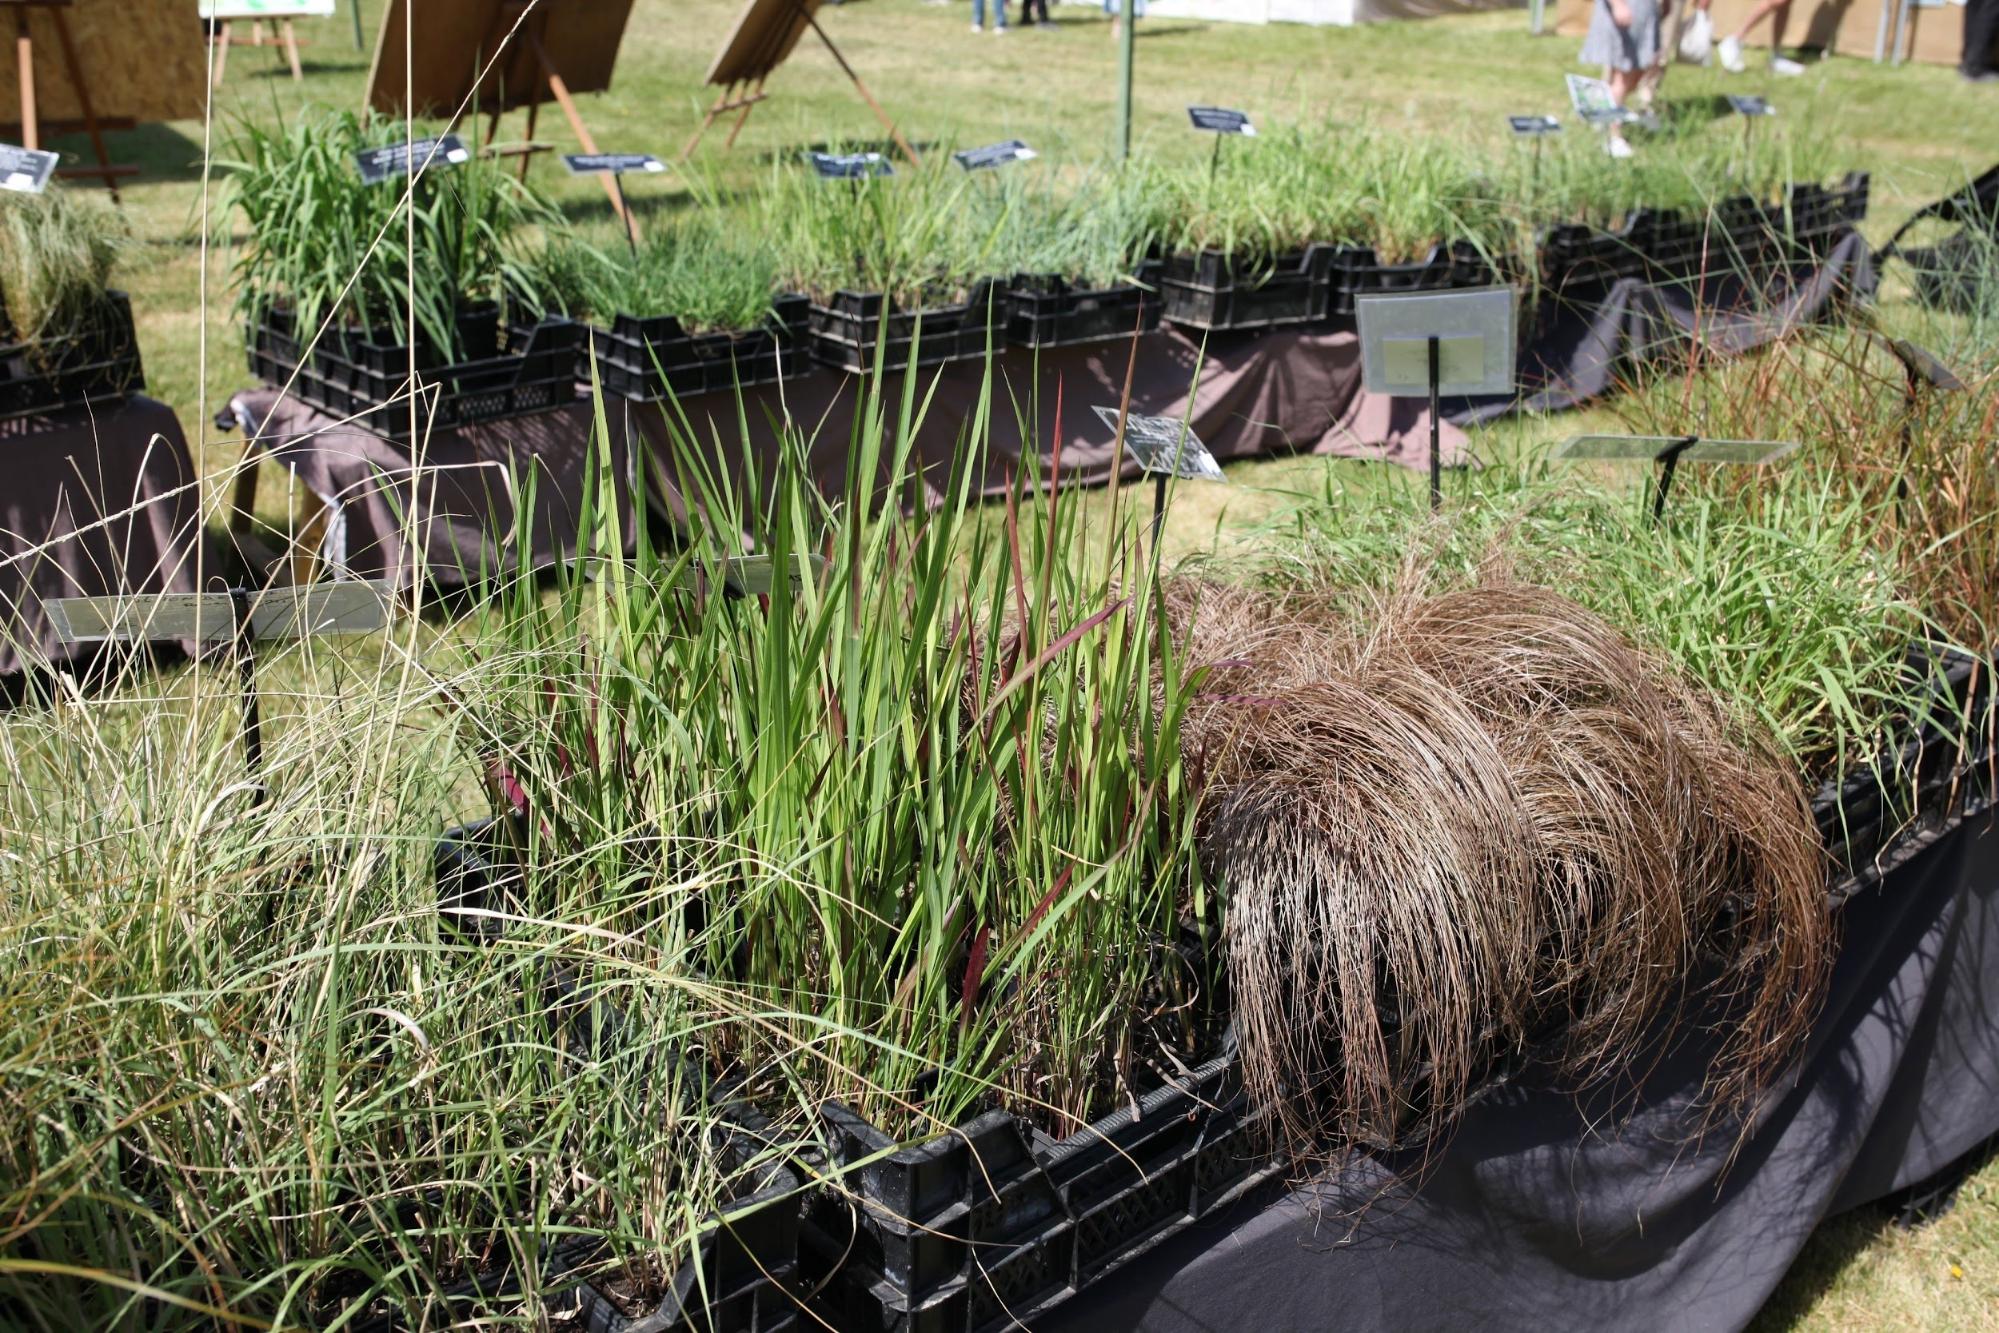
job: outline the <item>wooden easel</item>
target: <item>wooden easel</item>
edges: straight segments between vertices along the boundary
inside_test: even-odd
[[[511,44],[532,54],[538,73],[531,86],[527,109],[526,142],[518,151],[523,180],[532,154],[548,150],[549,145],[533,143],[544,87],[553,96],[568,120],[582,150],[589,155],[600,151],[572,96],[563,77],[547,51],[544,39],[555,8],[545,0],[506,0],[497,8],[484,50],[498,49],[512,32]],[[638,233],[635,219],[630,216],[617,180],[607,175],[601,177],[613,213],[636,245]],[[493,111],[481,146],[491,153],[504,110]],[[508,52],[501,49],[495,67],[504,67]],[[523,22],[522,11],[530,11]]]
[[[768,97],[764,87],[768,71],[752,80],[741,80],[728,84],[684,148],[679,160],[684,162],[690,157],[707,131],[718,118],[733,111],[739,113],[725,140],[725,147],[732,147],[755,105]],[[794,0],[795,12],[814,32],[884,126],[899,149],[912,165],[920,167],[920,158],[844,56],[819,24],[811,11]]]
[[[251,20],[250,40],[246,42],[233,38],[233,20],[216,20],[217,26],[211,42],[218,48],[214,65],[214,87],[221,88],[226,68],[229,50],[232,45],[265,46],[262,20]],[[304,44],[297,38],[292,18],[284,17],[276,20],[273,44],[281,47],[288,60],[294,82],[302,82],[302,69],[298,50]]]
[[[58,167],[57,175],[101,178],[115,202],[119,202],[117,178],[138,174],[137,166],[112,165],[103,133],[107,129],[131,129],[135,123],[129,118],[98,118],[88,84],[78,61],[75,46],[64,12],[73,0],[0,0],[0,4],[16,10],[16,40],[21,109],[20,130],[22,147],[40,150],[42,130],[60,134],[81,129],[89,133],[99,166]],[[28,16],[31,9],[48,9],[56,31],[67,74],[76,91],[83,115],[81,121],[40,121],[34,78],[34,45]]]

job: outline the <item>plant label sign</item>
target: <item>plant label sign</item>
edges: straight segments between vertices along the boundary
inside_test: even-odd
[[[1157,417],[1132,414],[1124,418],[1124,448],[1147,474],[1174,476],[1182,479],[1226,482],[1225,477],[1216,459],[1187,423],[1176,417]],[[1098,406],[1093,409],[1105,426],[1115,433],[1118,429],[1120,414],[1116,407]]]
[[[1627,108],[1616,104],[1607,82],[1573,74],[1565,75],[1567,89],[1573,107],[1579,117],[1593,127],[1624,123],[1638,118]]]
[[[1512,132],[1519,137],[1536,137],[1560,132],[1562,128],[1560,121],[1549,115],[1513,115],[1508,117],[1508,122]]]
[[[1514,293],[1508,286],[1394,295],[1363,295],[1356,300],[1356,317],[1362,346],[1364,387],[1370,392],[1396,397],[1425,397],[1433,391],[1449,397],[1514,393]],[[1437,350],[1437,375],[1432,381],[1429,350],[1434,340]]]
[[[0,145],[0,189],[20,193],[41,194],[46,188],[59,162],[59,153],[35,150],[9,145]]]
[[[1257,132],[1248,115],[1242,111],[1225,108],[1190,105],[1187,109],[1193,129],[1199,131],[1255,137]]]
[[[845,154],[829,154],[816,152],[808,152],[808,158],[819,178],[830,180],[853,180],[894,175],[893,167],[880,152],[868,152]]]
[[[1552,457],[1566,461],[1664,461],[1669,457],[1690,463],[1758,466],[1778,459],[1798,449],[1797,441],[1711,440],[1685,436],[1583,435],[1570,438],[1557,447]]]
[[[630,172],[662,173],[667,170],[667,165],[654,155],[641,153],[586,153],[562,155],[565,166],[571,175],[606,174],[620,175]]]
[[[236,598],[231,592],[62,598],[45,602],[52,624],[64,642],[189,640],[204,643],[232,641],[236,636]],[[250,636],[256,640],[295,639],[314,635],[360,633],[382,628],[387,622],[390,591],[388,582],[348,580],[263,589],[250,593]]]
[[[1016,162],[1033,160],[1039,155],[1018,138],[982,147],[958,152],[953,155],[959,166],[967,171],[990,169]]]
[[[405,176],[433,165],[456,166],[470,160],[470,153],[457,134],[449,134],[438,137],[422,138],[360,151],[355,155],[363,184],[374,185],[395,176]]]
[[[1763,96],[1731,94],[1727,96],[1728,104],[1736,114],[1747,117],[1774,116],[1775,110]]]

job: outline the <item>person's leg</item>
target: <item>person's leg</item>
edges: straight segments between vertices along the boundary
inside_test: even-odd
[[[971,29],[975,32],[982,31],[984,24],[984,0],[972,0],[972,18]]]
[[[1614,104],[1621,107],[1628,105],[1644,74],[1643,70],[1634,69],[1628,70],[1612,68],[1607,71],[1607,83]],[[1626,139],[1621,124],[1612,124],[1607,132],[1606,147],[1613,157],[1626,158],[1633,156],[1633,150]]]
[[[1964,19],[1964,43],[1959,72],[1966,78],[1984,82],[1999,78],[1999,72],[1995,72],[1992,60],[1993,46],[1999,42],[1999,0],[1967,0]]]
[[[1760,0],[1747,14],[1735,33],[1722,39],[1718,46],[1718,57],[1723,67],[1732,73],[1740,73],[1747,67],[1741,53],[1742,43],[1754,27],[1774,12],[1787,11],[1790,0]]]

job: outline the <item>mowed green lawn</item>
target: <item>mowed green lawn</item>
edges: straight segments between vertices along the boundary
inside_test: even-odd
[[[1329,113],[1446,132],[1506,153],[1505,114],[1564,111],[1561,75],[1575,69],[1576,39],[1529,37],[1524,11],[1341,30],[1223,25],[1157,18],[1141,25],[1137,47],[1136,152],[1185,156],[1206,153],[1213,142],[1186,129],[1187,103],[1231,104],[1268,120]],[[213,412],[248,381],[227,282],[228,227],[212,226],[218,183],[202,163],[207,142],[220,158],[233,123],[274,120],[309,102],[358,108],[364,96],[369,56],[353,49],[347,16],[307,25],[306,81],[294,85],[275,52],[236,51],[210,121],[151,126],[115,138],[117,156],[147,169],[126,193],[137,242],[122,279],[134,296],[151,391],[176,408],[210,476],[234,464],[239,443],[212,428]],[[978,36],[968,32],[968,4],[859,0],[822,11],[825,26],[911,139],[972,144],[1018,135],[1057,161],[1095,159],[1113,148],[1118,50],[1096,6],[1055,6],[1053,29]],[[1913,209],[1999,157],[1999,89],[1964,86],[1949,69],[1884,67],[1837,58],[1792,81],[1675,69],[1665,95],[1710,98],[1721,89],[1765,92],[1780,110],[1768,133],[1807,123],[1840,139],[1849,164],[1875,173],[1873,235],[1883,236]],[[1999,1168],[1987,1168],[1952,1215],[1919,1232],[1899,1233],[1869,1214],[1828,1222],[1764,1317],[1769,1327],[1999,1329]],[[713,94],[699,82],[733,22],[740,0],[638,0],[612,92],[582,101],[601,148],[676,156]],[[827,52],[810,36],[776,76],[732,151],[713,133],[703,157],[736,184],[813,142],[878,136],[880,127]],[[1181,547],[1205,544],[1225,519],[1268,510],[1281,492],[1349,464],[1290,459],[1232,468],[1233,487],[1186,494],[1174,521]],[[569,179],[545,156],[532,176],[578,218],[608,227],[608,208],[595,181]],[[671,177],[630,182],[640,216],[686,200]],[[564,151],[575,147],[567,126],[550,107],[537,136]],[[284,496],[273,473],[263,490],[262,513],[282,521]],[[383,0],[362,0],[371,41]],[[502,139],[524,137],[523,116],[505,122]],[[208,501],[218,513],[225,498],[216,486]]]

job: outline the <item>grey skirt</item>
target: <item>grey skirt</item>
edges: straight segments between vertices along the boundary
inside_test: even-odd
[[[1659,62],[1661,19],[1659,0],[1626,0],[1633,17],[1629,28],[1619,28],[1613,21],[1608,0],[1593,0],[1590,26],[1579,57],[1580,63],[1627,71],[1648,69]]]

